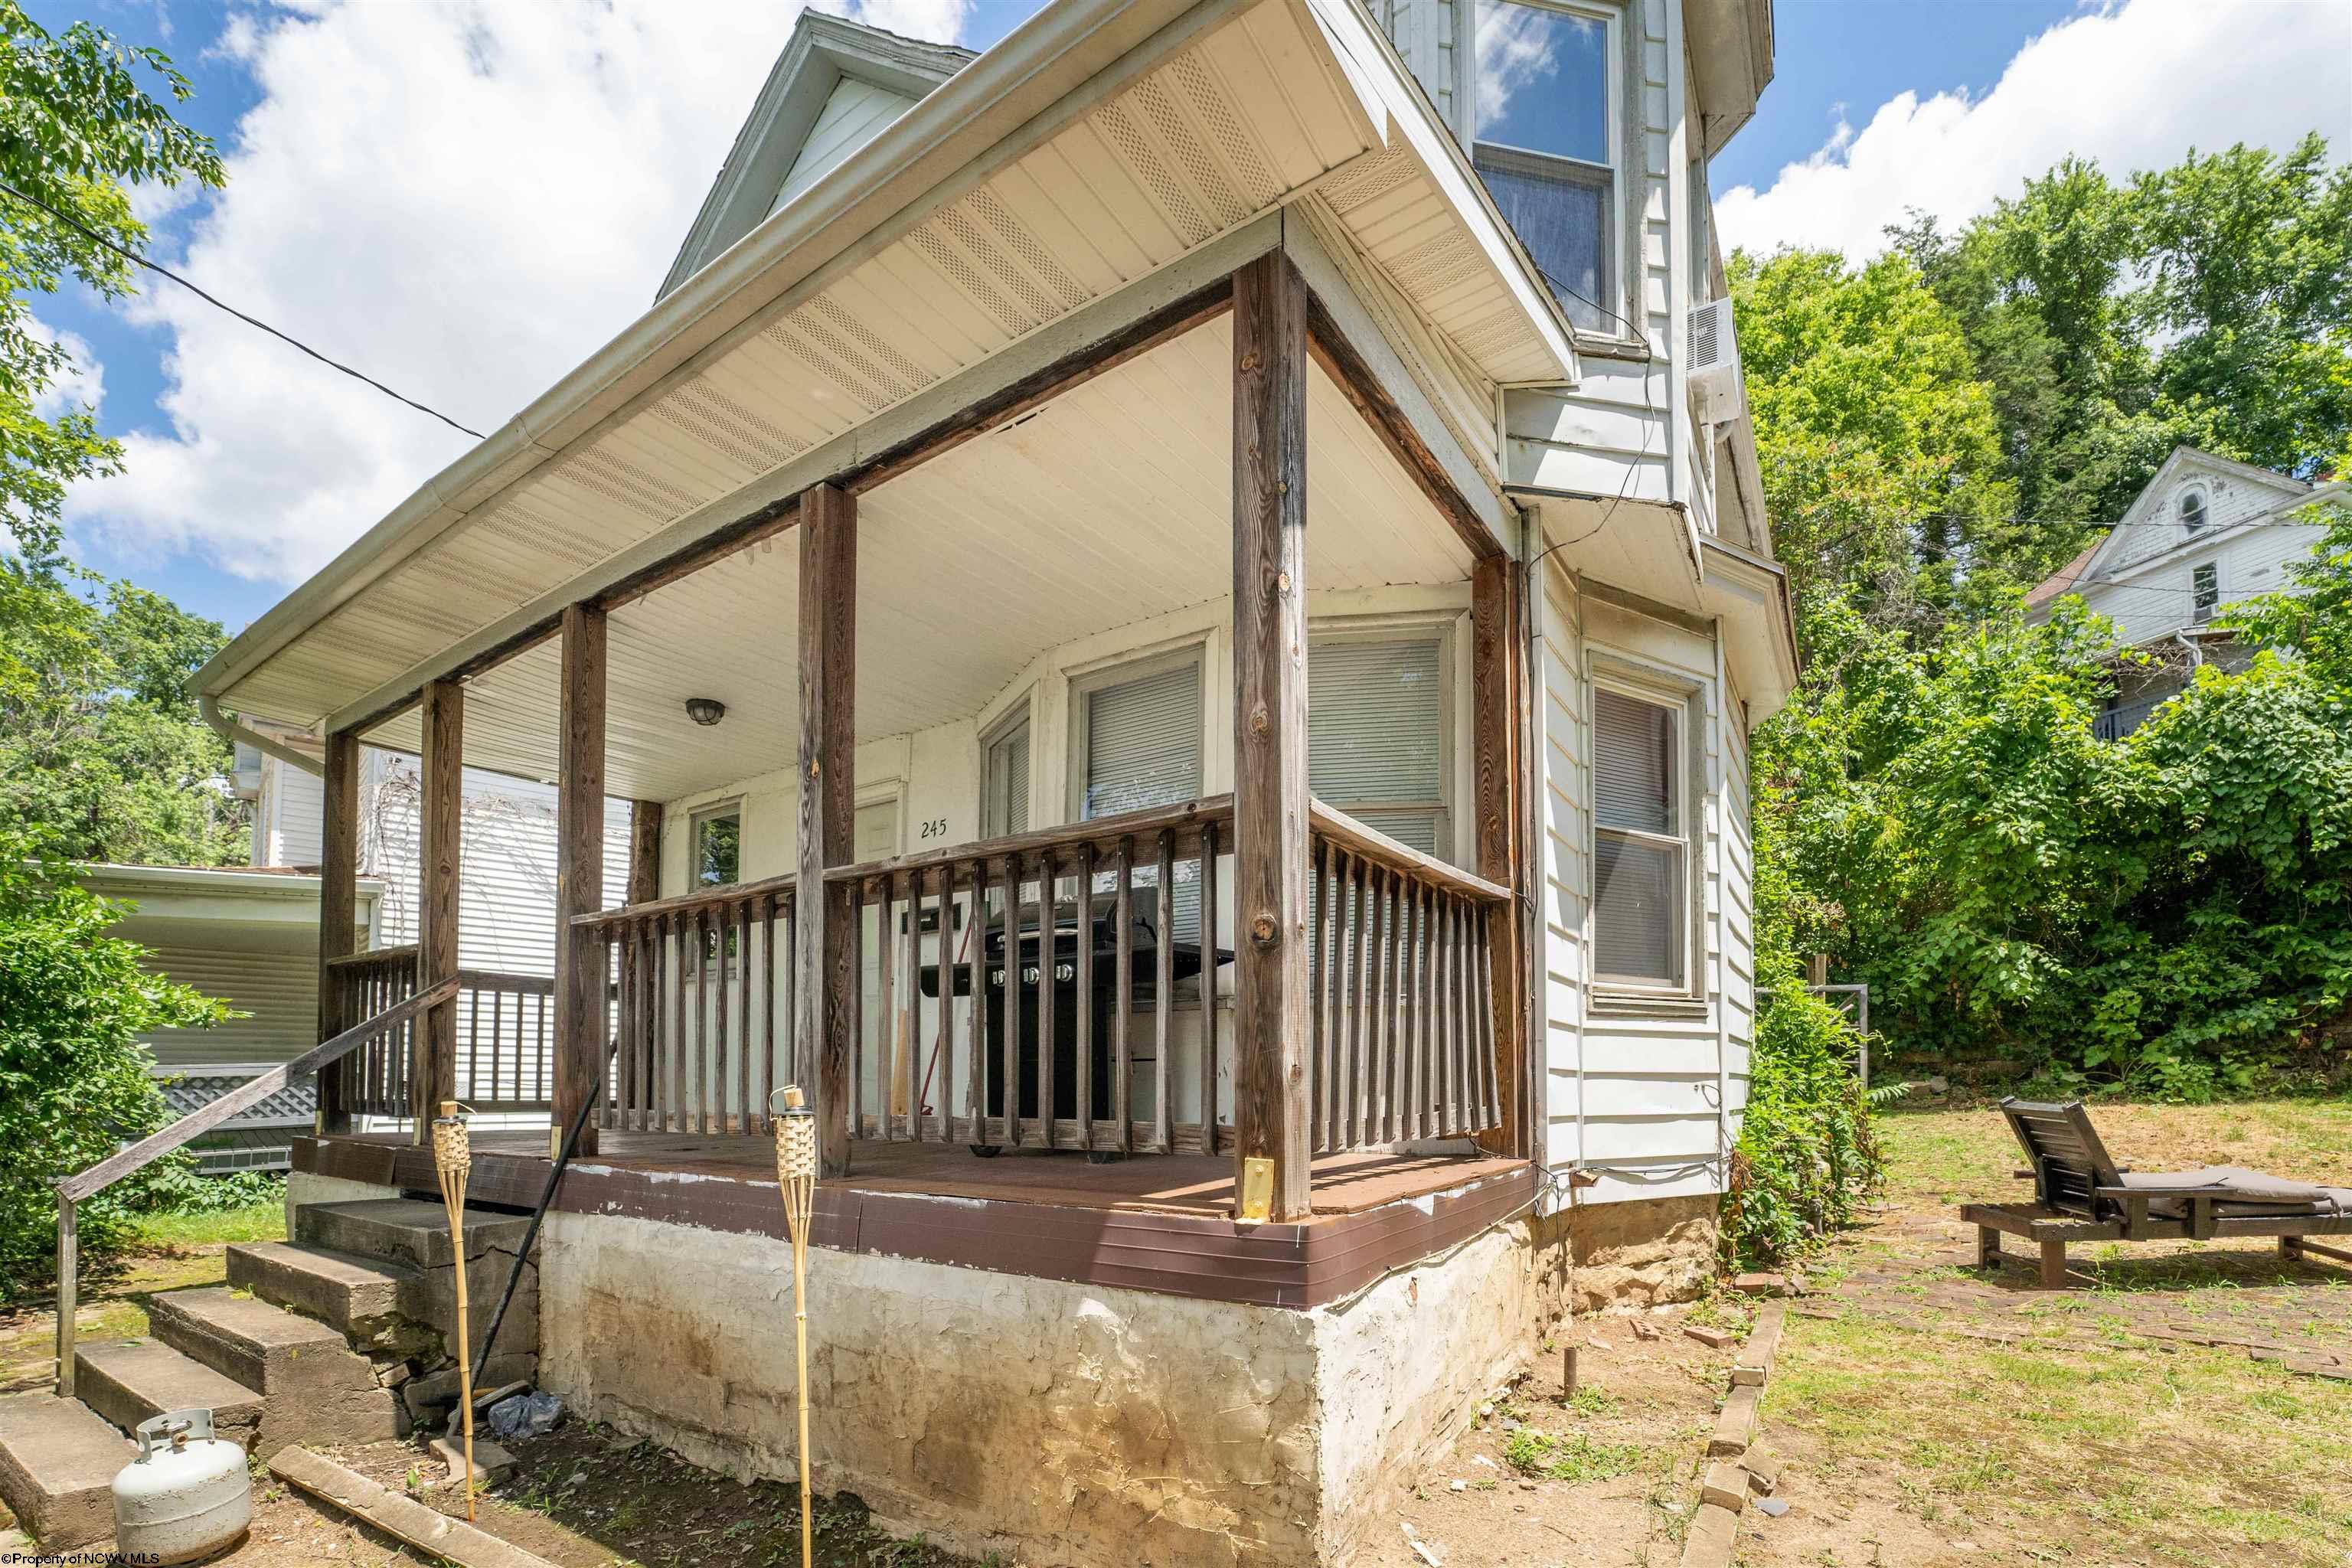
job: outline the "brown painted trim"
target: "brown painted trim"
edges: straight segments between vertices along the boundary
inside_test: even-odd
[[[1241,1226],[1221,1217],[862,1190],[852,1184],[824,1182],[816,1192],[813,1244],[847,1253],[881,1256],[1207,1300],[1304,1310],[1343,1299],[1389,1273],[1457,1246],[1524,1210],[1538,1193],[1536,1171],[1529,1163],[1433,1194],[1305,1223]],[[568,1168],[551,1207],[563,1213],[637,1218],[715,1231],[789,1239],[775,1181],[698,1173],[695,1180],[585,1159]],[[291,1161],[296,1171],[424,1193],[436,1190],[430,1150],[362,1140],[296,1138]],[[469,1176],[470,1201],[526,1209],[540,1201],[550,1163],[546,1159],[477,1150]]]
[[[1502,558],[1507,553],[1481,517],[1458,490],[1404,410],[1391,396],[1311,287],[1301,282],[1307,300],[1308,352],[1389,449],[1476,559]]]

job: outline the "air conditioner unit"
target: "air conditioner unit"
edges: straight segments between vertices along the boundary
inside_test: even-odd
[[[1695,419],[1710,426],[1727,423],[1741,416],[1744,401],[1731,300],[1727,296],[1693,308],[1688,317],[1687,371]]]

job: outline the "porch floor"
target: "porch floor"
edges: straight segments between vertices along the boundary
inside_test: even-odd
[[[855,1141],[848,1178],[820,1184],[815,1204],[815,1245],[1222,1300],[1286,1306],[1317,1305],[1507,1217],[1534,1200],[1534,1167],[1520,1159],[1355,1152],[1314,1162],[1310,1220],[1245,1226],[1233,1222],[1234,1179],[1230,1156],[1150,1155],[1094,1166],[1076,1154],[1016,1151],[982,1160],[961,1147]],[[764,1138],[606,1131],[594,1156],[576,1156],[553,1199],[556,1211],[633,1218],[781,1238],[786,1234],[776,1188],[772,1142]],[[431,1156],[400,1131],[296,1139],[295,1170],[422,1192],[434,1188]],[[545,1130],[483,1131],[474,1136],[469,1202],[528,1209],[545,1194],[550,1159]]]
[[[852,1142],[851,1174],[838,1184],[866,1192],[917,1194],[1083,1207],[1229,1216],[1234,1205],[1233,1162],[1229,1156],[1145,1155],[1096,1166],[1076,1153],[1023,1150],[984,1159],[955,1146],[861,1140]],[[1517,1168],[1517,1160],[1455,1155],[1357,1152],[1322,1157],[1313,1163],[1311,1199],[1316,1216],[1349,1215],[1434,1193]],[[742,1177],[773,1170],[773,1144],[766,1138],[605,1131],[593,1163],[624,1170]],[[472,1139],[474,1150],[545,1163],[548,1157],[543,1131],[485,1131]],[[370,1134],[367,1140],[405,1145],[404,1134]]]

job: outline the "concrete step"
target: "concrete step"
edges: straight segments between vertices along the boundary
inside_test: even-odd
[[[383,1199],[303,1205],[297,1213],[295,1240],[357,1256],[424,1268],[450,1267],[454,1260],[446,1210],[440,1203],[409,1199]],[[496,1251],[511,1260],[528,1228],[528,1217],[467,1208],[463,1227],[468,1261],[483,1259]]]
[[[388,1268],[415,1270],[423,1278],[397,1299],[400,1310],[408,1318],[445,1334],[454,1321],[455,1260],[446,1210],[439,1203],[404,1199],[383,1199],[304,1205],[296,1213],[294,1244]],[[504,1289],[529,1226],[527,1217],[467,1209],[463,1226],[467,1286],[477,1334],[482,1330]],[[534,1353],[539,1346],[538,1274],[535,1264],[527,1264],[521,1272],[513,1306],[501,1326],[498,1348],[499,1353]]]
[[[393,1393],[379,1385],[370,1358],[352,1350],[333,1327],[222,1286],[160,1293],[148,1302],[152,1337],[265,1396],[261,1425],[250,1452],[265,1459],[290,1442],[351,1446],[400,1436],[405,1416]]]
[[[47,1392],[0,1397],[0,1500],[47,1551],[58,1552],[111,1538],[114,1532],[110,1485],[115,1473],[137,1457],[136,1446],[78,1400],[65,1400]]]
[[[154,1340],[141,1341],[81,1345],[76,1354],[76,1395],[97,1414],[125,1433],[163,1412],[202,1406],[213,1410],[215,1436],[252,1450],[264,1412],[260,1394]]]
[[[377,1352],[420,1354],[434,1351],[439,1343],[430,1283],[422,1269],[301,1243],[232,1244],[226,1254],[227,1283],[272,1303],[320,1321],[341,1331],[352,1345]]]

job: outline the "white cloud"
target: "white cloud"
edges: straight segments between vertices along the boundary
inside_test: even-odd
[[[2096,160],[2112,177],[2172,164],[2189,150],[2217,151],[2239,142],[2283,149],[2315,129],[2330,137],[2336,158],[2352,155],[2352,10],[2343,0],[2266,0],[2263,4],[2214,5],[2209,0],[2131,0],[2072,17],[2033,38],[2012,58],[1998,84],[1981,97],[1903,94],[1885,103],[1859,130],[1844,123],[1811,158],[1782,168],[1767,191],[1738,186],[1717,196],[1717,221],[1727,244],[1766,251],[1784,243],[1836,248],[1857,259],[1885,248],[1883,227],[1916,207],[1950,225],[1987,209],[2071,153]]]
[[[238,16],[209,47],[249,69],[261,95],[225,147],[229,186],[187,223],[184,269],[216,295],[476,429],[490,431],[646,310],[800,6],[738,0],[681,7],[657,0],[393,5],[308,0],[297,10]],[[185,551],[235,574],[290,584],[307,575],[469,445],[467,438],[159,281],[129,309],[167,331],[161,426],[126,437],[126,473],[77,491],[68,516],[119,554],[152,559]],[[879,0],[872,19],[946,37],[961,26],[969,0]]]
[[[103,367],[89,342],[77,332],[54,328],[36,318],[26,319],[26,334],[38,342],[61,345],[68,357],[68,365],[34,401],[33,413],[41,419],[51,420],[65,413],[85,409],[96,412],[102,405],[105,394]]]

